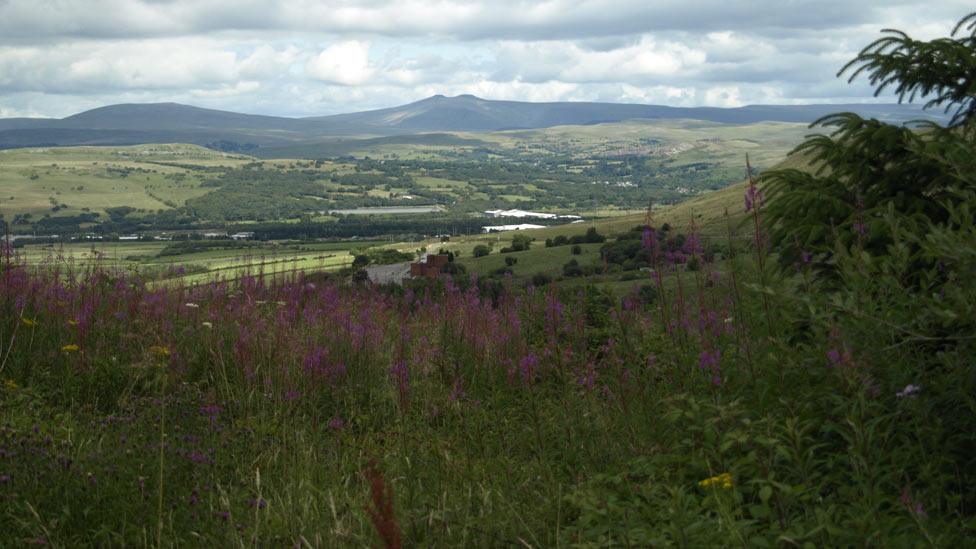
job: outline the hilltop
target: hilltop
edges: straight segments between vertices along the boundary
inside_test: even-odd
[[[237,152],[255,150],[265,147],[327,142],[335,143],[364,138],[448,132],[480,132],[519,129],[535,129],[566,125],[587,125],[635,120],[695,120],[723,124],[749,124],[763,122],[809,123],[831,112],[850,111],[888,121],[901,122],[922,118],[941,119],[939,113],[923,111],[918,106],[889,104],[815,105],[755,105],[733,108],[698,107],[688,108],[653,105],[586,102],[553,102],[543,103],[487,100],[470,95],[451,97],[436,95],[423,100],[391,108],[336,115],[301,118],[245,114],[172,103],[122,104],[97,108],[60,119],[18,118],[0,119],[0,148],[82,145],[122,145],[184,142]],[[442,135],[432,135],[434,141],[445,139]]]

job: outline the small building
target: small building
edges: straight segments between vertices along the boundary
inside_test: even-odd
[[[542,225],[532,224],[512,224],[510,225],[482,226],[482,231],[485,233],[512,231],[546,228]]]
[[[432,279],[438,278],[442,268],[449,263],[449,256],[445,254],[426,254],[421,260],[410,265],[410,276],[415,278],[418,277],[424,277]]]
[[[254,232],[239,232],[231,235],[230,237],[235,240],[248,240],[254,238]]]

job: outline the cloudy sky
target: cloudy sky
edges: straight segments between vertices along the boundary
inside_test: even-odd
[[[393,106],[433,95],[471,93],[485,98],[539,101],[574,100],[649,103],[682,106],[733,106],[755,103],[853,102],[871,99],[871,90],[862,82],[850,85],[834,76],[837,70],[884,27],[896,27],[922,39],[946,35],[956,21],[973,8],[971,0],[721,0],[296,0],[284,2],[245,0],[0,0],[0,116],[62,116],[111,103],[170,101],[243,112],[295,116],[319,115]]]

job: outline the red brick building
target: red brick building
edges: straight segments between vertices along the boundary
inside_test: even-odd
[[[410,270],[411,277],[424,277],[436,279],[444,266],[448,264],[449,260],[449,256],[442,254],[428,254],[424,259],[419,262],[411,263]]]

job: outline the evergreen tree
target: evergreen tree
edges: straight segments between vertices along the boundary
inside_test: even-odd
[[[961,19],[949,37],[928,41],[917,41],[901,31],[888,29],[838,72],[838,76],[849,73],[849,81],[866,74],[878,95],[891,88],[898,94],[899,102],[925,99],[925,109],[941,108],[949,118],[947,125],[921,121],[900,125],[860,117],[853,113],[836,113],[820,119],[812,125],[833,130],[828,134],[812,135],[794,150],[813,165],[813,173],[790,169],[768,171],[762,176],[769,205],[765,212],[771,237],[785,263],[791,264],[812,256],[818,259],[821,272],[831,272],[830,261],[836,246],[859,246],[875,255],[885,255],[893,242],[889,228],[891,216],[897,216],[900,222],[922,227],[926,222],[951,223],[949,206],[959,201],[960,192],[976,189],[976,12]]]

